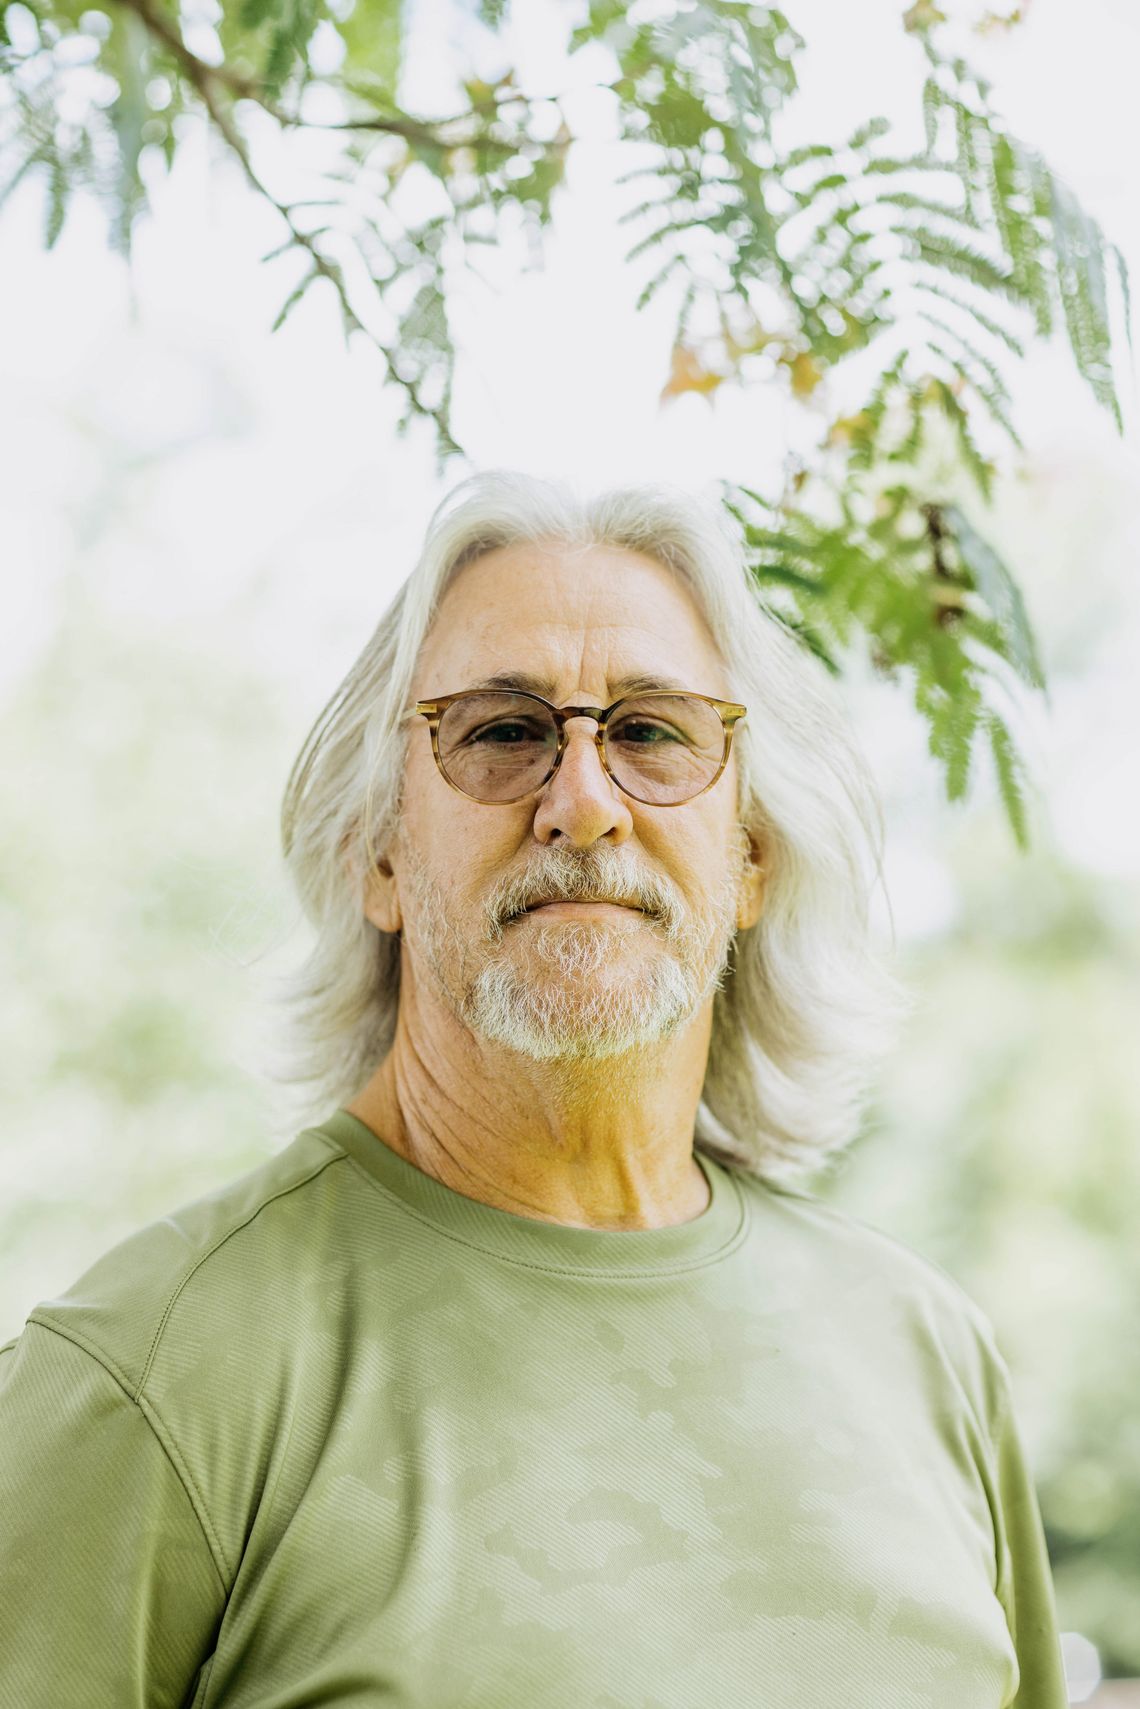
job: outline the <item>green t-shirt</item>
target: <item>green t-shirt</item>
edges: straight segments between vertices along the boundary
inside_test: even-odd
[[[0,1355],[0,1707],[8,1709],[286,1709],[962,1709],[1067,1709],[1052,1587],[1038,1508],[1011,1409],[1008,1372],[987,1319],[947,1274],[897,1241],[804,1192],[769,1188],[696,1154],[712,1188],[706,1211],[688,1223],[641,1231],[585,1230],[504,1213],[434,1182],[342,1109],[240,1179],[133,1234],[102,1257],[62,1297],[41,1303]]]

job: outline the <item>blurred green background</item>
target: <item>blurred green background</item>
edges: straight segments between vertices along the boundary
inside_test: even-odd
[[[290,1137],[289,1120],[258,1075],[273,1033],[265,979],[300,943],[276,848],[276,813],[283,777],[310,719],[376,618],[379,602],[365,577],[313,647],[326,664],[286,681],[263,657],[268,567],[197,614],[116,610],[78,548],[61,582],[50,631],[0,707],[0,933],[5,971],[0,1010],[8,1085],[0,1220],[0,1323],[13,1335],[27,1310],[136,1226],[233,1177]],[[823,1192],[940,1261],[989,1312],[1015,1376],[1018,1405],[1039,1484],[1064,1626],[1096,1641],[1107,1673],[1140,1673],[1140,1243],[1135,1239],[1140,1192],[1140,911],[1134,882],[1067,853],[1040,802],[1033,853],[1018,856],[991,783],[966,809],[949,809],[901,694],[853,674],[851,706],[884,795],[900,964],[922,999],[858,1144]],[[1057,702],[1134,623],[1136,591],[1116,573],[1123,494],[1092,467],[1067,477],[1070,503],[1085,507],[1083,578],[1073,577],[1067,555],[1074,524],[1042,509],[1032,474],[1003,495],[1001,524],[1034,564],[1035,613]],[[1099,775],[1095,705],[1074,751],[1052,755],[1058,790],[1087,787],[1091,804],[1128,782]],[[115,470],[114,440],[98,437],[113,536],[130,528],[137,470]]]
[[[130,278],[80,210],[50,257],[39,253],[40,208],[30,187],[6,211],[5,325],[20,331],[0,356],[0,432],[10,625],[0,643],[0,1048],[5,1066],[7,1131],[0,1153],[0,1339],[129,1231],[248,1169],[291,1137],[294,1117],[262,1074],[275,1038],[270,982],[304,947],[276,848],[278,800],[294,751],[406,572],[438,496],[429,435],[395,445],[391,401],[366,353],[346,353],[333,314],[309,302],[270,340],[280,290],[258,270],[272,239],[202,145],[160,193]],[[986,772],[966,805],[950,808],[907,697],[852,661],[846,692],[887,809],[887,875],[900,967],[922,999],[844,1169],[817,1190],[940,1262],[988,1312],[1013,1373],[1017,1410],[1041,1497],[1063,1630],[1093,1644],[1099,1663],[1066,1637],[1074,1702],[1097,1677],[1140,1676],[1140,921],[1137,765],[1140,496],[1133,450],[1113,437],[1062,362],[1044,354],[1021,381],[1025,462],[1000,480],[990,532],[1020,575],[1050,681],[1050,704],[1014,708],[1037,783],[1031,853],[1019,855]],[[784,453],[772,400],[655,401],[668,362],[668,315],[632,329],[612,309],[621,246],[593,230],[579,195],[542,274],[464,326],[456,416],[479,460],[606,481],[749,479]],[[1053,149],[1110,228],[1128,177],[1113,157],[1098,179],[1079,130],[1099,109],[1080,72],[1102,62],[1104,35],[1076,42],[1044,10],[1035,66],[1004,62],[1011,108],[1065,54],[1075,140]]]

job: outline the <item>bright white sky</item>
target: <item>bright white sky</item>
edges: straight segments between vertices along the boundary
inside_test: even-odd
[[[294,259],[258,260],[282,241],[281,224],[197,130],[170,177],[153,179],[154,217],[139,228],[132,276],[109,250],[100,211],[76,202],[54,252],[42,251],[43,191],[26,181],[1,213],[0,531],[18,615],[0,637],[0,696],[29,668],[52,625],[67,573],[77,572],[130,627],[177,626],[283,680],[294,680],[306,721],[322,704],[411,565],[430,512],[441,496],[429,429],[396,441],[397,392],[381,387],[380,359],[360,342],[346,350],[333,300],[316,289],[276,335],[268,330],[299,269]],[[577,91],[566,107],[578,144],[544,267],[498,293],[474,286],[455,310],[461,348],[453,426],[477,464],[570,475],[588,485],[658,477],[696,487],[722,476],[768,485],[798,430],[795,412],[773,391],[684,398],[659,408],[677,303],[663,294],[638,317],[632,311],[638,285],[621,263],[631,229],[615,227],[606,110],[586,88],[607,66],[585,54],[565,63],[557,46],[578,10],[550,0],[516,0],[517,26],[502,45],[487,37],[476,69],[495,77],[511,62],[528,92]],[[1135,754],[1140,514],[1135,457],[1086,394],[1062,351],[1039,354],[1018,377],[1017,412],[1036,473],[1028,490],[1007,503],[1031,615],[1058,650],[1088,600],[1106,602],[1112,630],[1077,680],[1057,686],[1050,714],[1031,708],[1026,729],[1058,843],[1075,859],[1109,875],[1140,871]],[[1140,55],[1140,16],[1127,0],[1033,0],[1026,26],[966,43],[1016,131],[1041,148],[1124,250],[1140,280],[1140,208],[1133,175],[1140,148],[1133,82]],[[804,140],[837,139],[876,111],[919,138],[920,48],[901,31],[899,0],[786,0],[794,24],[808,40],[794,125]],[[919,799],[928,835],[896,838],[891,894],[903,932],[933,929],[952,900],[929,841],[946,822],[918,720],[900,719],[896,693],[870,684],[860,699],[860,727],[899,823]],[[437,112],[450,106],[445,74],[472,33],[446,0],[414,0],[405,101]],[[257,578],[263,595],[258,633],[219,622],[237,590]],[[295,193],[295,168],[267,136],[256,158],[281,193]],[[953,16],[973,17],[980,8],[945,0]],[[907,813],[891,783],[905,772]],[[207,23],[192,44],[210,55]]]

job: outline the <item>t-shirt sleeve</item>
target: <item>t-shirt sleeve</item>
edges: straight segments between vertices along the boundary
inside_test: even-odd
[[[144,1411],[97,1356],[45,1325],[29,1321],[18,1340],[0,1353],[0,1709],[56,1709],[81,1703],[93,1709],[181,1709],[214,1642],[226,1594],[210,1545],[182,1477]]]
[[[1068,1709],[1069,1702],[1063,1667],[1050,1562],[1036,1494],[1012,1405],[1007,1372],[1003,1367],[1003,1403],[995,1431],[996,1509],[994,1514],[998,1554],[997,1593],[1004,1609],[1019,1666],[1020,1683],[1008,1709]]]

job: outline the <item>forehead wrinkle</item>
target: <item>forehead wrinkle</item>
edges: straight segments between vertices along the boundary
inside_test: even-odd
[[[468,685],[475,689],[499,689],[531,692],[553,701],[558,685],[549,677],[520,670],[509,670],[494,673]],[[608,693],[616,698],[653,689],[663,689],[675,692],[698,692],[677,678],[657,673],[626,673],[609,683]]]
[[[649,559],[643,569],[671,586],[645,594],[639,606],[622,597],[621,577],[596,586],[586,564],[569,564],[555,553],[551,569],[564,573],[544,576],[538,589],[529,575],[516,591],[509,574],[486,585],[486,558],[470,565],[444,596],[451,609],[437,613],[423,649],[432,681],[423,680],[422,691],[440,694],[487,687],[533,693],[558,705],[560,684],[565,685],[562,700],[612,701],[648,689],[732,697],[724,682],[724,663],[697,602],[666,568]],[[643,568],[636,555],[630,567]]]

